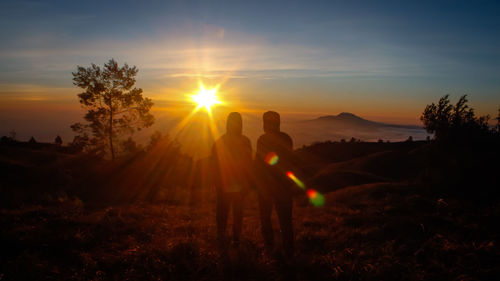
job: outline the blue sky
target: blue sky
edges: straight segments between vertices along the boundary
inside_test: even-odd
[[[500,6],[498,1],[221,1],[4,1],[0,3],[0,38],[0,100],[6,106],[22,111],[24,104],[31,103],[25,108],[36,108],[38,102],[41,108],[50,109],[50,104],[78,105],[75,94],[79,91],[72,85],[71,74],[77,65],[102,64],[112,57],[121,63],[126,62],[139,67],[138,85],[159,104],[180,102],[200,77],[209,84],[224,79],[225,98],[248,108],[261,108],[271,104],[289,111],[319,114],[335,114],[341,111],[350,111],[365,116],[416,121],[424,106],[448,93],[455,98],[468,93],[472,104],[482,113],[495,114],[500,102]],[[8,127],[9,117],[2,115],[2,130]]]

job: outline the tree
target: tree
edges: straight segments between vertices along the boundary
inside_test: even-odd
[[[72,150],[73,152],[78,153],[82,152],[87,145],[88,147],[89,139],[87,134],[82,134],[84,135],[76,135],[71,143],[68,144],[68,145]]]
[[[164,136],[162,134],[160,131],[156,131],[150,136],[150,140],[149,143],[147,147],[147,150],[150,150],[158,144],[164,137]],[[164,138],[167,138],[168,140],[168,135]]]
[[[63,142],[61,137],[58,135],[57,135],[54,141],[54,142],[57,146],[61,146]]]
[[[497,174],[500,155],[500,135],[497,130],[488,124],[489,116],[476,117],[474,109],[467,105],[467,96],[462,96],[455,105],[451,105],[447,95],[440,99],[438,103],[427,105],[421,116],[422,121],[427,132],[434,135],[434,141],[429,144],[426,160],[426,170],[423,174],[425,179],[430,181],[430,185],[441,193],[445,192],[451,195],[458,195],[468,199],[477,196],[482,199],[491,198],[498,198],[498,181]]]
[[[123,152],[130,154],[135,153],[141,150],[142,149],[140,145],[138,145],[130,136],[129,138],[121,142],[121,147]]]
[[[467,95],[462,96],[454,106],[450,104],[449,97],[450,96],[446,95],[440,99],[437,105],[433,103],[431,105],[427,105],[423,113],[420,118],[427,132],[434,135],[435,139],[441,142],[465,142],[473,138],[477,138],[490,133],[489,125],[488,124],[489,116],[476,117],[473,108],[470,108],[467,104]]]
[[[451,113],[453,107],[449,103],[448,95],[446,95],[440,99],[436,106],[433,102],[431,105],[427,105],[423,113],[420,118],[424,124],[424,128],[431,134],[435,134],[435,139],[440,139],[445,136],[449,126]]]
[[[12,142],[11,138],[6,136],[2,136],[0,139],[0,144],[5,144],[10,143]]]
[[[496,129],[497,133],[500,133],[500,107],[499,107],[497,116],[496,118],[497,122]]]
[[[72,129],[83,136],[88,132],[93,136],[89,140],[88,144],[101,151],[108,151],[112,159],[116,158],[114,144],[126,135],[130,136],[137,130],[151,126],[154,121],[154,117],[149,112],[153,104],[151,99],[142,97],[142,89],[134,87],[135,81],[138,70],[135,66],[129,67],[126,63],[120,68],[115,60],[111,59],[102,68],[94,64],[87,68],[77,66],[77,71],[72,73],[74,82],[73,84],[85,90],[83,93],[78,94],[79,100],[83,107],[87,109],[88,111],[84,118],[89,123],[85,124],[77,123],[71,126]]]

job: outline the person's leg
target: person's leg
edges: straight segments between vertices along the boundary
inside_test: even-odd
[[[217,191],[217,200],[216,211],[217,233],[217,238],[219,243],[225,243],[225,240],[227,223],[229,208],[229,199],[226,193],[221,191]]]
[[[273,203],[269,195],[263,192],[259,192],[259,208],[261,224],[261,230],[264,241],[265,247],[268,252],[272,252],[274,245],[274,236],[271,219],[271,215],[272,207]]]
[[[293,198],[290,196],[285,195],[276,200],[276,209],[278,216],[281,230],[282,234],[284,253],[289,258],[293,257],[294,247],[294,239],[292,217]]]
[[[242,229],[243,211],[243,197],[241,192],[238,192],[233,194],[232,202],[233,216],[233,241],[235,242],[239,242],[240,237]]]

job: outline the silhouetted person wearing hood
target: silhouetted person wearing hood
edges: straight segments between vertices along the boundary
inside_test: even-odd
[[[217,222],[217,237],[219,244],[223,249],[226,245],[226,230],[229,211],[232,205],[233,215],[233,240],[235,243],[239,242],[242,227],[243,209],[243,195],[249,190],[252,164],[252,152],[250,140],[246,136],[242,135],[242,119],[240,113],[233,112],[228,115],[226,133],[216,141],[213,147],[211,157],[216,170],[215,177],[217,196],[216,218]]]
[[[293,142],[289,135],[280,131],[280,116],[277,112],[269,111],[263,114],[263,126],[265,134],[259,137],[257,144],[257,149],[255,162],[256,174],[255,176],[258,188],[261,228],[266,248],[270,252],[274,250],[274,238],[271,220],[271,213],[274,205],[279,219],[285,255],[288,257],[293,257],[293,241],[292,212],[292,182],[286,177],[286,172],[291,170],[291,159],[293,148]]]

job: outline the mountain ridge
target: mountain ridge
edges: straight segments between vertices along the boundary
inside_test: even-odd
[[[351,124],[351,125],[367,127],[382,127],[412,129],[422,129],[422,127],[415,125],[395,124],[379,122],[366,119],[359,116],[353,113],[347,112],[342,112],[337,115],[324,115],[314,119],[305,120],[305,122],[322,122],[323,124],[326,122],[331,122],[332,125],[336,125],[339,123],[346,123],[346,125]]]

